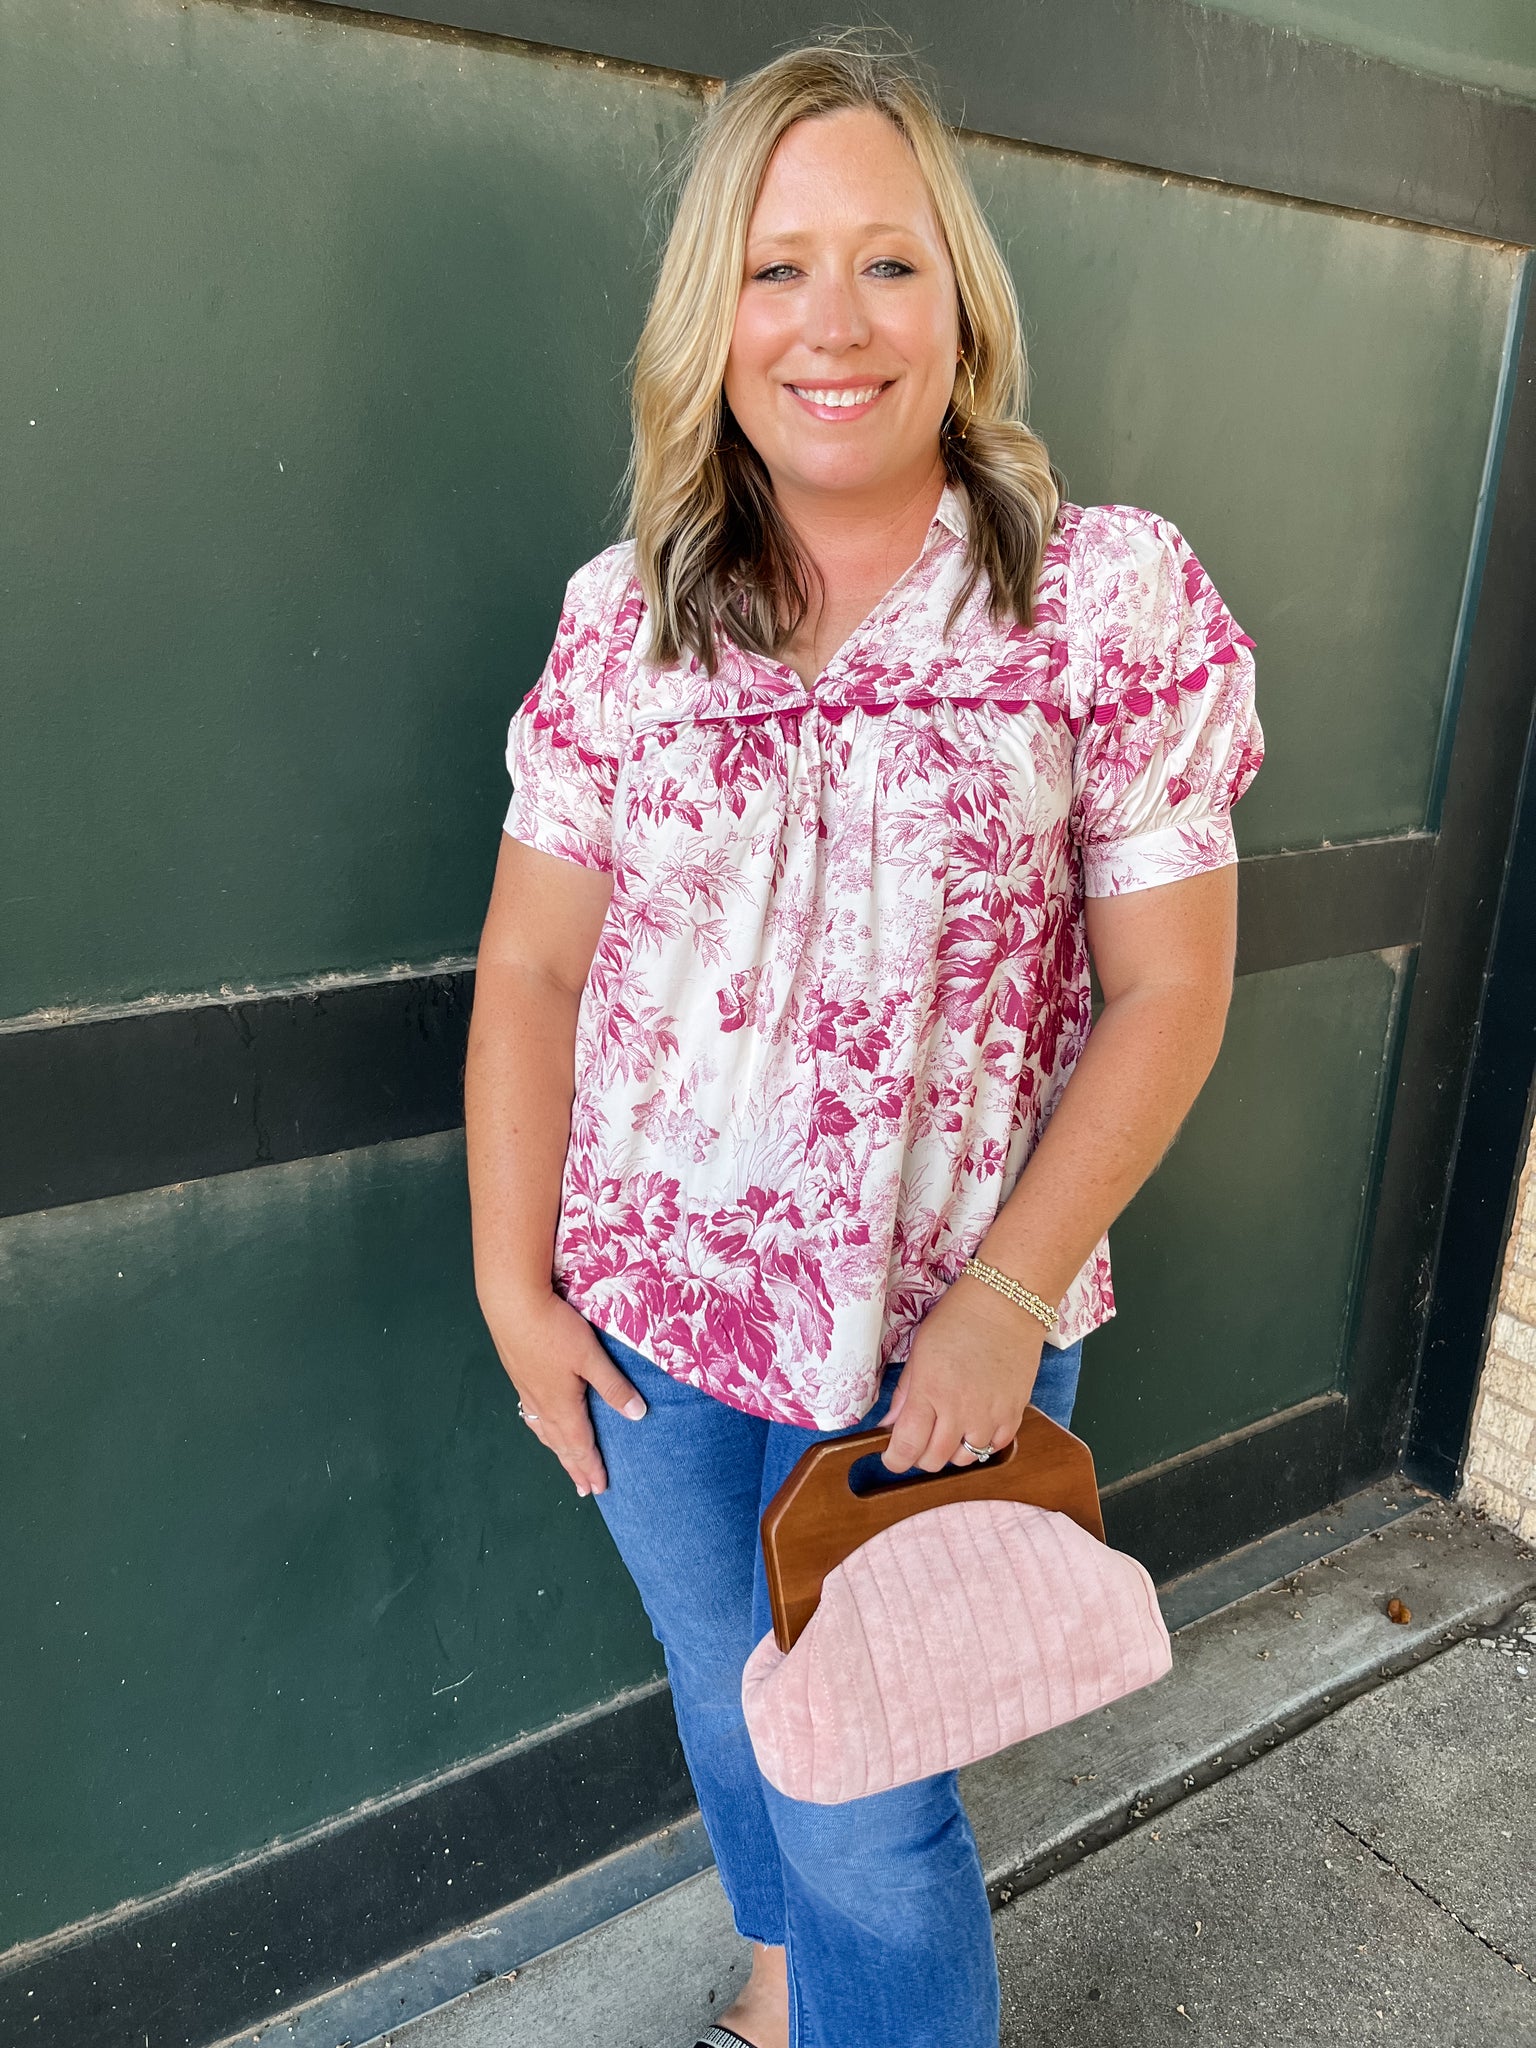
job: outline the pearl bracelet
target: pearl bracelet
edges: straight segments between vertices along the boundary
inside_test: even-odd
[[[961,1273],[968,1273],[992,1286],[1031,1314],[1049,1330],[1056,1328],[1057,1314],[1041,1297],[1004,1273],[974,1257],[968,1257],[960,1269]]]

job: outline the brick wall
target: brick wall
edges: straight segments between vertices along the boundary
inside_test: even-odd
[[[1536,1138],[1534,1134],[1523,1170],[1495,1319],[1474,1413],[1462,1494],[1497,1520],[1518,1531],[1526,1540],[1536,1540],[1536,1170]]]

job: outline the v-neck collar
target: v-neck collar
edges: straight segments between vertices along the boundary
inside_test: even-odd
[[[777,658],[766,658],[769,666],[815,696],[831,675],[847,666],[848,659],[868,632],[877,628],[885,618],[892,600],[926,563],[937,546],[952,538],[964,546],[969,536],[968,507],[963,489],[947,479],[918,555],[852,630],[832,655],[813,683],[808,684],[791,665]]]

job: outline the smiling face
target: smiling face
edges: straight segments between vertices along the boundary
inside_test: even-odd
[[[768,165],[748,229],[744,274],[724,380],[724,393],[738,424],[763,460],[779,500],[884,500],[920,490],[940,465],[939,434],[954,388],[959,342],[957,291],[945,241],[918,165],[897,127],[875,109],[859,108],[797,121],[781,136]]]

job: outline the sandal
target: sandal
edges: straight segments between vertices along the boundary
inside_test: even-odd
[[[718,2025],[711,2025],[695,2044],[695,2048],[755,2048],[755,2045],[731,2030]]]

